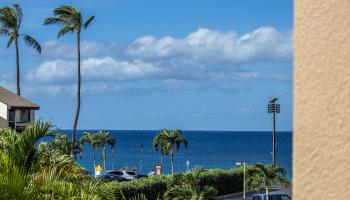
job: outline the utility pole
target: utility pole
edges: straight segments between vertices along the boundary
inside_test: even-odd
[[[245,162],[236,162],[236,166],[238,166],[242,167],[243,164],[243,199],[246,199],[246,169],[247,163]]]
[[[276,113],[280,113],[280,104],[279,104],[275,102],[279,99],[277,98],[273,98],[268,104],[268,113],[272,113],[272,165],[275,166],[276,164]]]
[[[141,155],[140,166],[140,173],[142,173],[143,163],[143,153],[144,145],[141,145],[140,147],[141,151]]]

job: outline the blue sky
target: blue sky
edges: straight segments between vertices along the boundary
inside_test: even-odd
[[[20,3],[25,14],[21,32],[29,34],[39,40],[43,47],[43,55],[38,55],[21,43],[21,74],[23,95],[42,106],[36,117],[53,122],[61,128],[71,129],[75,110],[75,36],[69,35],[56,41],[58,26],[42,26],[44,19],[52,15],[52,10],[59,5],[72,5],[78,8],[86,18],[91,15],[95,15],[96,19],[87,30],[82,33],[82,53],[83,97],[82,110],[78,128],[83,129],[145,129],[178,128],[188,130],[271,130],[271,116],[266,113],[268,99],[279,96],[282,112],[278,117],[277,126],[278,130],[292,130],[292,100],[293,52],[292,48],[293,8],[293,0],[235,0],[205,0],[181,0],[173,1],[155,0],[149,1],[123,0],[28,1],[12,1],[2,0],[0,6]],[[0,85],[15,90],[15,65],[14,48],[6,49],[6,38],[0,38],[0,56],[2,60],[0,70]]]

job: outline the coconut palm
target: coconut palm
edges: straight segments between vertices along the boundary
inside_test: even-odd
[[[114,169],[114,158],[116,143],[117,143],[116,139],[112,138],[110,138],[105,142],[110,146],[112,153],[112,169]]]
[[[248,172],[248,179],[247,183],[250,188],[255,190],[257,191],[261,188],[259,187],[264,187],[266,192],[267,200],[268,200],[269,188],[269,187],[279,185],[283,185],[287,186],[289,183],[286,177],[286,172],[284,168],[275,166],[270,164],[271,165],[264,165],[259,163],[259,164],[254,165]]]
[[[95,151],[98,147],[97,141],[96,139],[96,135],[92,134],[89,132],[84,132],[81,138],[80,139],[81,148],[83,148],[83,146],[85,143],[89,144],[92,150],[92,156],[94,169],[96,168]]]
[[[200,178],[201,174],[205,171],[201,168],[197,168],[192,172],[184,174],[178,182],[181,185],[174,185],[168,189],[166,193],[164,195],[164,199],[167,200],[214,200],[216,196],[217,192],[215,188],[211,186],[207,186],[201,187],[200,182]]]
[[[97,145],[102,147],[101,157],[103,162],[103,170],[106,170],[106,149],[107,145],[114,143],[113,148],[114,150],[114,146],[116,142],[115,139],[111,138],[110,136],[111,136],[109,132],[99,131],[100,132],[96,133],[96,142],[99,144]]]
[[[79,10],[71,6],[60,6],[53,11],[54,17],[46,18],[43,25],[54,25],[54,24],[62,26],[58,33],[57,38],[61,37],[68,33],[76,32],[77,52],[77,105],[75,117],[73,126],[72,137],[72,143],[75,147],[76,132],[78,121],[80,110],[81,98],[80,94],[81,82],[81,68],[80,64],[81,60],[80,53],[80,43],[81,33],[82,29],[86,29],[90,25],[94,18],[94,16],[90,16],[86,21],[83,20],[82,15]],[[73,149],[71,155],[71,157],[75,156],[74,155]]]
[[[17,4],[13,4],[13,7],[5,6],[0,9],[0,35],[3,35],[9,37],[7,44],[8,49],[14,42],[16,53],[16,82],[17,94],[21,96],[20,81],[20,67],[19,58],[20,60],[19,53],[19,38],[23,38],[26,45],[33,48],[36,52],[41,53],[41,47],[39,43],[34,38],[29,35],[20,33],[20,29],[22,24],[23,17],[23,13],[21,7]]]
[[[176,153],[180,148],[181,143],[182,145],[183,143],[186,149],[188,146],[188,141],[180,136],[184,133],[180,130],[176,130],[178,129],[172,131],[165,129],[164,129],[157,135],[156,135],[153,141],[153,147],[156,151],[160,150],[160,151],[163,156],[166,155],[170,155],[171,163],[171,171],[173,175],[174,173],[174,157]]]

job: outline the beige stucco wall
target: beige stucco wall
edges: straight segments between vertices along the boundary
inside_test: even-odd
[[[294,118],[293,183],[293,199],[299,200],[312,199],[350,199],[350,193],[350,0],[295,0],[295,36],[294,95]]]
[[[7,105],[3,104],[5,103],[0,102],[0,128],[7,128],[8,126],[8,122],[7,120],[8,116],[8,112]]]

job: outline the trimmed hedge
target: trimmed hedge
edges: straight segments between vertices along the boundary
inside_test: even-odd
[[[150,200],[157,199],[158,194],[161,198],[167,189],[167,184],[168,176],[153,176],[146,178],[142,178],[138,180],[127,182],[113,182],[107,183],[115,195],[119,197],[121,191],[126,198],[126,199],[130,199],[138,194],[142,193],[143,194]]]
[[[168,187],[175,184],[178,179],[178,177],[183,175],[180,173],[173,176],[171,175],[154,176],[133,181],[129,182],[114,182],[106,183],[118,197],[122,191],[127,200],[136,195],[141,193],[145,195],[149,200],[157,199],[158,195],[162,198]],[[213,169],[202,173],[200,177],[200,182],[202,187],[207,186],[212,186],[218,191],[218,195],[222,195],[239,192],[243,190],[243,172],[241,169],[227,170],[223,170]]]
[[[215,170],[210,170],[202,174],[201,175],[200,182],[202,186],[213,186],[217,191],[219,196],[243,191],[243,171],[239,169],[229,170],[217,170],[213,169]]]

